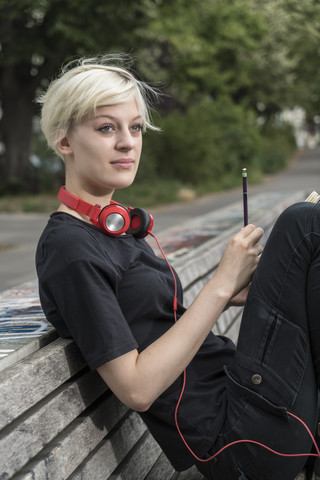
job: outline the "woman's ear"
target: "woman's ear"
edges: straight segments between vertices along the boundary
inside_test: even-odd
[[[68,139],[66,135],[65,136],[58,140],[56,144],[59,151],[62,155],[69,155],[72,153],[72,149]]]

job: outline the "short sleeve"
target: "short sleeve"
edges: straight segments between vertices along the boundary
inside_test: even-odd
[[[90,368],[94,369],[109,361],[137,348],[137,343],[119,305],[116,294],[117,290],[118,273],[112,264],[104,257],[99,259],[99,253],[94,254],[94,248],[86,249],[84,245],[75,244],[70,252],[65,249],[62,256],[58,255],[59,248],[55,248],[54,253],[49,247],[50,255],[45,255],[45,261],[38,262],[39,290],[41,303],[48,320],[57,330],[61,337],[72,337],[78,346]]]

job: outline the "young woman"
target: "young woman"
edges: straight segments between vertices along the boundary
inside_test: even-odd
[[[250,224],[238,232],[228,244],[215,274],[187,310],[183,308],[181,283],[164,260],[156,257],[144,238],[152,230],[152,218],[141,208],[130,211],[112,201],[115,190],[131,186],[138,169],[142,145],[142,135],[146,128],[154,128],[150,118],[150,96],[156,93],[127,69],[110,62],[108,56],[74,62],[53,82],[42,97],[42,128],[49,145],[64,161],[66,172],[65,186],[59,191],[60,207],[51,217],[40,239],[36,257],[41,302],[46,316],[61,336],[74,338],[91,369],[96,369],[116,396],[129,407],[138,411],[175,468],[182,471],[194,464],[209,479],[293,479],[306,462],[306,456],[282,456],[311,452],[312,442],[299,418],[315,433],[320,365],[320,343],[318,298],[320,294],[320,205],[301,203],[287,209],[280,217],[260,259],[262,230]],[[237,350],[229,339],[213,335],[211,331],[223,310],[231,304],[246,303]],[[175,410],[182,387],[183,371],[187,368],[187,382],[176,419]],[[217,457],[210,457],[228,445]],[[173,302],[175,281],[177,293]]]

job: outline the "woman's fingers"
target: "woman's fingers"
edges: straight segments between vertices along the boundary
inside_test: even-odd
[[[250,224],[240,230],[230,241],[226,248],[219,265],[218,272],[226,282],[233,286],[233,294],[236,294],[250,282],[253,274],[259,262],[259,256],[262,252],[263,248],[259,243],[264,232],[263,229]]]
[[[239,234],[242,238],[246,238],[251,241],[253,246],[254,245],[258,242],[259,242],[262,237],[264,233],[264,230],[260,227],[255,227],[254,225],[250,224],[245,227],[244,227],[240,230]]]

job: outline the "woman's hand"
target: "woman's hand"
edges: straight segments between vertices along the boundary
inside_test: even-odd
[[[249,285],[253,274],[258,264],[259,256],[262,252],[263,248],[259,243],[264,233],[263,229],[259,227],[257,228],[253,225],[247,225],[231,239],[226,248],[220,262],[215,275],[215,281],[225,285],[229,290],[230,301],[245,301],[247,291],[243,291],[240,297],[237,297],[239,293]]]

